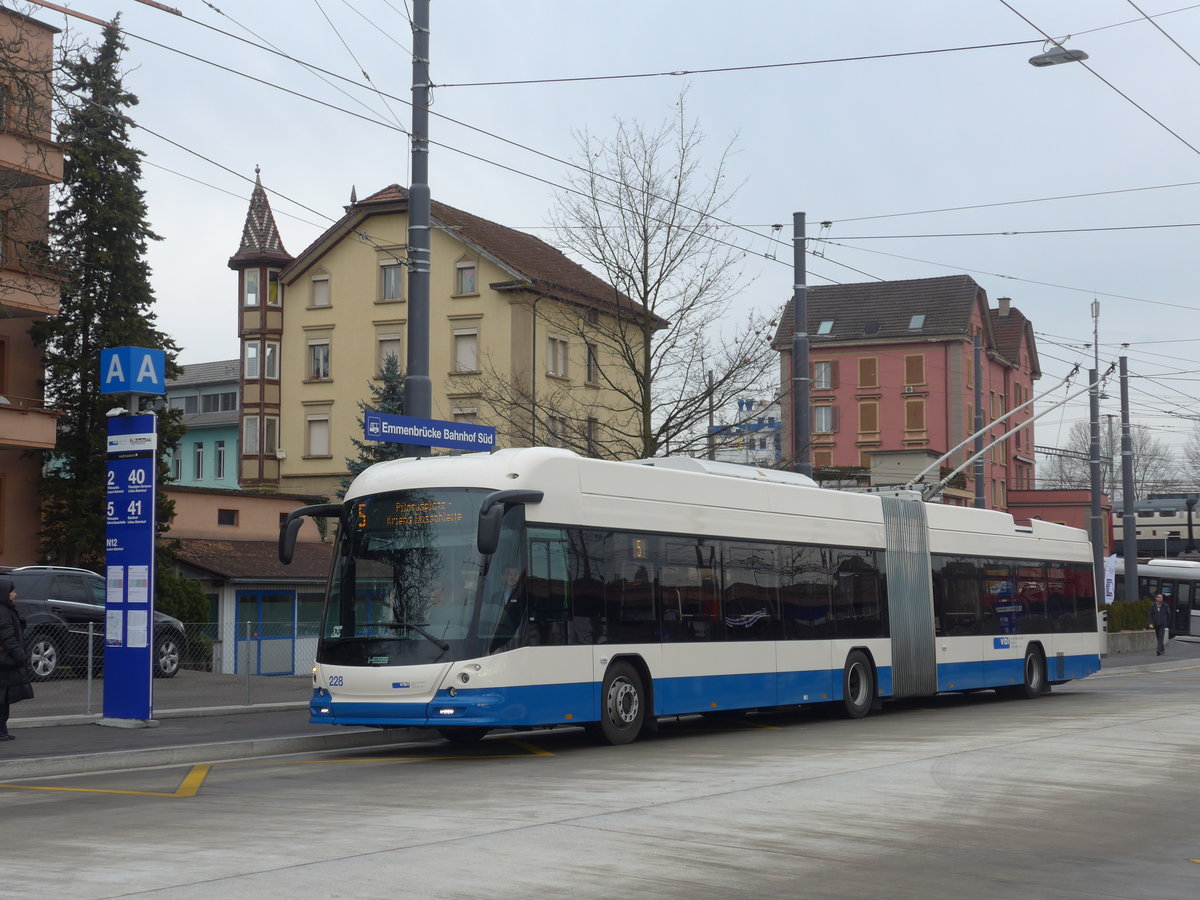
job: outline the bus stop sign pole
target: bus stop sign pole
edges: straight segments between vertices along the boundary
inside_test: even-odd
[[[117,407],[110,411],[107,432],[106,475],[105,625],[103,715],[101,724],[140,728],[153,724],[152,713],[157,450],[157,416],[136,414],[137,394],[165,392],[165,354],[160,350],[128,347],[101,351],[101,393],[129,395],[128,410]]]

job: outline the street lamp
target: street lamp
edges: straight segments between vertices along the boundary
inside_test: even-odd
[[[1049,49],[1028,59],[1029,64],[1036,67],[1048,67],[1071,62],[1082,61],[1089,58],[1088,54],[1081,50],[1068,50],[1060,44],[1055,44]]]

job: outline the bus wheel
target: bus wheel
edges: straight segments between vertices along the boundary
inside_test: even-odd
[[[624,662],[617,662],[611,666],[606,675],[602,690],[601,733],[605,741],[614,745],[628,744],[637,738],[642,728],[646,714],[645,703],[645,694],[641,678],[633,666]]]
[[[457,744],[469,744],[478,742],[488,733],[489,729],[484,727],[446,727],[437,729],[440,735],[449,742]]]
[[[843,696],[841,712],[844,717],[854,719],[863,718],[868,714],[874,701],[875,689],[874,673],[869,660],[862,651],[855,650],[850,653],[846,661],[843,679]]]
[[[1047,681],[1045,660],[1041,650],[1037,647],[1030,647],[1025,654],[1023,668],[1023,684],[1001,689],[1002,695],[1008,697],[1016,699],[1032,699],[1047,691]]]

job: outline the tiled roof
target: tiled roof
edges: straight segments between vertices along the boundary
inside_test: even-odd
[[[873,282],[809,287],[807,292],[808,336],[812,346],[828,342],[904,340],[969,336],[971,319],[975,304],[987,301],[983,289],[968,275],[951,276],[897,281]],[[793,303],[790,298],[783,311],[772,347],[776,349],[790,349],[793,332]],[[817,333],[822,322],[833,322],[829,333],[824,335]],[[912,328],[913,316],[925,316],[919,328]]]
[[[643,307],[541,239],[471,214],[437,201],[432,201],[431,208],[434,227],[441,227],[465,242],[476,246],[513,274],[513,281],[492,285],[497,289],[531,290],[561,299],[621,306],[633,312],[641,312]],[[289,280],[312,263],[351,228],[351,224],[371,215],[407,211],[408,190],[394,184],[348,206],[346,215],[301,253],[284,272],[284,277]]]
[[[188,385],[211,384],[226,382],[238,382],[240,374],[240,359],[189,364],[181,367],[180,377],[167,381],[167,387],[176,387]]]
[[[1039,377],[1041,373],[1032,324],[1017,308],[1010,307],[1007,316],[1001,316],[999,309],[988,309],[995,338],[997,352],[1014,365],[1019,364],[1021,343],[1026,342],[1030,361],[1030,366],[1035,377]]]
[[[332,551],[331,545],[315,542],[297,542],[291,565],[283,565],[278,558],[278,547],[276,541],[237,541],[206,539],[179,539],[174,555],[180,562],[229,580],[277,581],[314,580],[324,581],[328,574]]]
[[[278,260],[286,263],[292,259],[283,246],[270,206],[266,193],[262,186],[261,179],[256,168],[256,179],[245,221],[241,243],[237,252],[230,260],[230,264],[240,260]]]

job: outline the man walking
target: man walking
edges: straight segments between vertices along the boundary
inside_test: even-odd
[[[1156,593],[1154,603],[1149,610],[1149,626],[1155,630],[1157,641],[1157,655],[1163,655],[1165,651],[1165,644],[1169,637],[1169,631],[1172,615],[1171,609],[1166,602],[1162,593]]]

